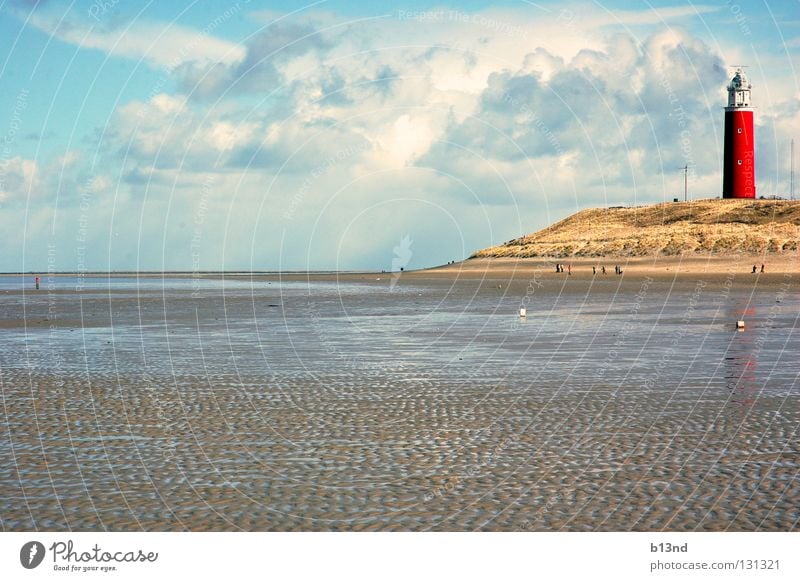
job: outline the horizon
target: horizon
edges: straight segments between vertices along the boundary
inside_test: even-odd
[[[334,270],[321,268],[315,269],[287,269],[283,270],[265,269],[234,269],[220,270],[210,269],[206,270],[180,269],[162,270],[156,269],[128,270],[40,271],[34,270],[24,271],[0,271],[0,276],[64,276],[89,277],[109,275],[144,275],[148,276],[159,275],[165,276],[172,275],[201,277],[205,275],[217,275],[222,274],[247,276],[262,275],[293,275],[304,274],[315,275],[338,274],[387,274],[404,272],[409,273],[435,269],[465,262],[469,260],[487,258],[477,255],[482,251],[489,250],[492,246],[482,249],[477,249],[465,258],[449,263],[422,265],[413,269],[406,268],[394,270],[382,269],[348,269]],[[584,208],[575,213],[524,236],[532,236],[546,230],[562,221],[573,217],[578,213],[588,210],[607,209],[641,209],[649,206],[664,205],[668,206],[719,201],[723,203],[757,204],[763,202],[783,202],[800,203],[800,200],[758,197],[760,198],[705,198],[691,199],[687,201],[677,200],[632,206],[612,206]],[[563,259],[556,256],[538,256],[533,259],[545,263]],[[509,241],[504,241],[495,246],[500,246]]]
[[[72,4],[7,2],[0,6],[0,42],[6,53],[0,72],[0,245],[0,270],[18,274],[47,271],[52,264],[61,272],[372,272],[422,269],[467,259],[474,252],[535,231],[588,207],[662,203],[683,197],[683,166],[689,165],[689,199],[720,197],[725,88],[736,62],[748,65],[755,106],[758,195],[789,196],[789,143],[800,130],[800,88],[796,73],[800,52],[800,27],[794,2],[771,2],[758,6],[656,1],[645,7],[617,0],[601,4],[496,2],[320,2],[300,8],[289,2],[272,3],[269,9],[247,2],[134,6],[81,0]]]

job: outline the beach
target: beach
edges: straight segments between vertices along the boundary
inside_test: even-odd
[[[800,523],[800,333],[800,262],[796,252],[778,256],[541,259],[475,259],[430,270],[405,272],[253,274],[41,275],[41,289],[33,289],[33,274],[0,276],[0,375],[3,427],[0,437],[0,514],[3,531],[231,531],[790,531]],[[572,274],[554,272],[556,261],[570,267]]]

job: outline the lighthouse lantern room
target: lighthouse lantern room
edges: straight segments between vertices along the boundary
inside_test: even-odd
[[[723,198],[756,198],[753,116],[751,105],[751,86],[742,68],[737,68],[735,74],[728,86],[728,102],[725,112],[723,178]]]

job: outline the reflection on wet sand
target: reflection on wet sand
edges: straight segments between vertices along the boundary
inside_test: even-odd
[[[730,394],[730,403],[738,408],[742,419],[746,418],[748,411],[748,407],[752,407],[756,401],[756,375],[758,360],[758,350],[755,344],[755,338],[752,332],[746,333],[744,328],[738,328],[737,333],[733,334],[725,359],[726,365],[726,377]],[[735,321],[748,320],[757,316],[755,308],[741,308],[734,310]]]
[[[530,285],[477,280],[402,280],[393,287],[374,279],[370,282],[212,283],[193,294],[182,281],[159,280],[155,287],[139,288],[130,281],[77,293],[4,293],[0,309],[4,433],[0,442],[2,521],[4,530],[236,530],[791,530],[800,518],[798,375],[796,323],[800,305],[795,293],[783,300],[779,313],[735,287],[718,302],[715,284],[648,282],[544,283],[527,303],[527,320],[520,323],[517,310]],[[742,304],[751,309],[746,330],[737,334],[731,324]]]

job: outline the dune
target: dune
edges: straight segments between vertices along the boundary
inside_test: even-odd
[[[774,200],[735,200],[708,199],[686,202],[675,202],[633,207],[595,208],[581,211],[542,230],[474,253],[471,258],[600,257],[637,257],[660,256],[768,254],[777,255],[797,252],[800,235],[800,201]]]

